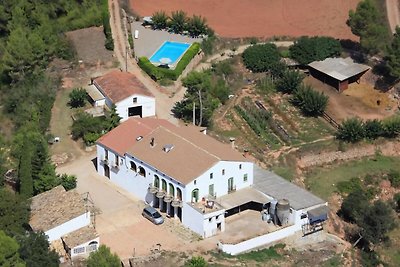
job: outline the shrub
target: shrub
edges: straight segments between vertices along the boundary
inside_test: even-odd
[[[88,96],[86,90],[82,88],[74,88],[70,94],[69,95],[70,101],[69,99],[68,105],[72,107],[73,108],[81,107],[85,106],[85,102]]]
[[[279,52],[277,48],[274,44],[269,43],[266,44],[253,45],[249,47],[244,51],[242,55],[244,63],[246,68],[254,72],[266,72],[270,70],[272,66],[280,62],[280,57]]]
[[[174,70],[155,66],[150,62],[148,58],[144,57],[139,58],[138,65],[154,80],[160,80],[165,78],[172,80],[177,80],[182,73],[186,67],[197,53],[199,52],[200,48],[200,44],[196,43],[193,43],[182,57]]]
[[[322,93],[313,90],[311,86],[305,85],[301,85],[298,89],[294,91],[292,102],[300,108],[305,115],[317,116],[321,115],[325,110],[328,103],[328,96]]]
[[[282,92],[287,93],[292,93],[298,89],[301,84],[304,77],[301,73],[297,71],[287,70],[283,72],[283,73],[279,80],[277,81],[276,85],[276,89]]]
[[[369,139],[375,139],[383,135],[384,131],[383,127],[382,122],[376,119],[372,120],[368,120],[364,123],[365,137]]]
[[[194,15],[193,17],[188,20],[187,28],[190,36],[195,37],[197,37],[204,34],[207,34],[208,30],[206,19],[200,16],[198,16]]]
[[[77,177],[74,175],[63,174],[60,176],[61,184],[67,191],[68,191],[72,189],[76,188],[77,182]]]
[[[323,60],[326,58],[334,56],[339,56],[341,52],[341,46],[339,41],[331,37],[313,37],[303,36],[298,39],[289,49],[291,57],[298,62],[305,65],[317,60]]]
[[[186,262],[185,267],[207,267],[208,265],[206,261],[203,257],[199,256],[197,257],[195,256]]]
[[[383,122],[384,134],[386,137],[393,138],[399,135],[400,133],[400,116],[395,116],[397,117],[390,118],[384,121]]]
[[[351,118],[344,121],[343,121],[338,130],[336,133],[336,138],[345,141],[354,143],[359,141],[363,139],[365,135],[365,133],[362,121],[358,118]]]
[[[388,179],[391,183],[391,187],[392,186],[397,188],[400,187],[400,173],[398,171],[392,170],[388,173]]]
[[[396,193],[393,197],[393,201],[395,210],[398,212],[400,211],[400,193]]]
[[[170,19],[169,26],[173,33],[181,34],[187,27],[187,23],[188,19],[186,14],[184,11],[180,10],[178,11],[176,11],[172,12]]]
[[[352,178],[348,181],[341,181],[337,183],[337,187],[338,191],[342,194],[348,194],[354,191],[362,189],[361,182],[359,178]]]
[[[105,35],[106,38],[105,43],[105,48],[108,50],[114,50],[114,44],[112,36],[111,28],[109,20],[110,20],[110,18],[108,8],[106,8],[103,12],[103,31]]]

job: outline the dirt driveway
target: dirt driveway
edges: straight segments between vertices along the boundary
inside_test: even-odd
[[[161,249],[168,250],[176,250],[191,242],[192,240],[189,232],[184,230],[180,224],[171,219],[167,219],[163,225],[157,226],[142,217],[141,212],[145,204],[122,189],[116,186],[104,177],[97,174],[95,167],[92,161],[95,157],[95,153],[83,156],[57,169],[58,173],[76,174],[78,178],[78,184],[77,189],[81,194],[89,192],[90,196],[94,203],[96,211],[95,221],[96,229],[100,236],[100,242],[110,247],[112,251],[118,254],[122,260],[129,258],[133,256],[147,255],[151,254],[151,249],[157,248],[156,244],[161,244]]]

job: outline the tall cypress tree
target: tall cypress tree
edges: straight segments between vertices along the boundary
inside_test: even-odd
[[[22,153],[21,154],[19,164],[18,173],[20,186],[20,190],[19,190],[21,195],[27,198],[33,196],[33,190],[32,167],[32,148],[29,142],[29,139],[25,139],[23,145]]]

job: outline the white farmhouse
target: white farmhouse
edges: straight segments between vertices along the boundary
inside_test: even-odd
[[[155,98],[152,94],[136,77],[136,76],[128,72],[122,72],[118,70],[114,70],[102,76],[92,79],[91,85],[87,89],[88,93],[92,100],[95,107],[107,106],[110,110],[113,104],[116,106],[116,110],[122,121],[132,116],[147,117],[155,116]]]
[[[177,127],[166,121],[152,118],[130,118],[119,126],[102,137],[97,142],[97,171],[113,182],[154,207],[159,208],[166,216],[179,219],[182,224],[203,237],[209,237],[225,231],[229,231],[226,219],[247,210],[256,211],[257,219],[249,222],[259,225],[261,230],[255,236],[273,235],[266,238],[234,247],[231,241],[228,247],[221,243],[220,247],[229,253],[251,249],[253,245],[258,246],[264,245],[266,240],[272,242],[297,232],[313,232],[314,223],[320,223],[326,220],[326,202],[276,175],[270,172],[257,170],[257,184],[255,178],[254,165],[247,156],[235,150],[232,145],[224,144],[201,132],[200,128],[192,126]],[[239,220],[239,224],[245,227],[246,222]],[[246,228],[252,228],[251,224]]]
[[[50,243],[62,242],[64,248],[70,257],[85,255],[97,249],[99,245],[99,237],[91,223],[91,213],[86,204],[84,198],[75,190],[66,191],[61,185],[42,193],[31,198],[31,208],[29,224],[33,231],[42,231],[47,235]]]

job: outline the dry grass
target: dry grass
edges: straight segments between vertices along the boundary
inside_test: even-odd
[[[349,88],[342,93],[347,96],[351,96],[355,98],[369,107],[373,109],[387,109],[391,110],[396,108],[397,103],[394,99],[390,97],[388,93],[384,93],[375,89],[370,85],[363,83],[358,84],[354,83],[349,85]]]

